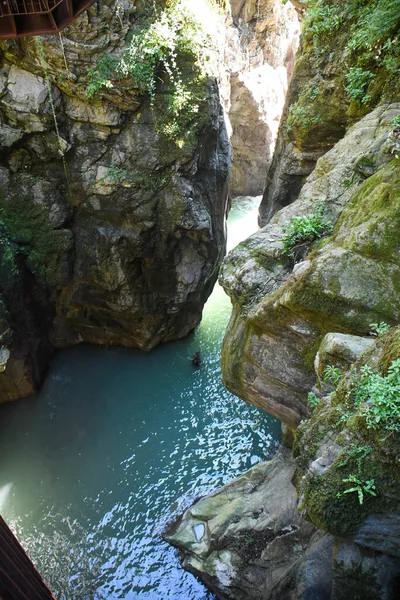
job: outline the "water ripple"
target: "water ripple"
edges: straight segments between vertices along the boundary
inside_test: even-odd
[[[205,600],[213,597],[193,576],[181,570],[176,552],[162,541],[160,534],[168,522],[180,513],[198,497],[209,493],[258,462],[276,447],[280,431],[279,423],[233,396],[222,386],[219,362],[220,344],[230,311],[229,302],[219,288],[206,307],[202,323],[194,335],[185,340],[163,346],[148,354],[117,348],[78,347],[60,352],[52,364],[46,383],[38,396],[1,407],[0,438],[0,492],[1,510],[59,600],[166,600]],[[203,357],[202,367],[195,371],[189,359],[199,348]]]

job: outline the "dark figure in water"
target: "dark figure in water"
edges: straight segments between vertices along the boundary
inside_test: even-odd
[[[198,351],[193,355],[192,362],[193,366],[198,367],[201,365],[202,360],[200,355],[200,351]]]

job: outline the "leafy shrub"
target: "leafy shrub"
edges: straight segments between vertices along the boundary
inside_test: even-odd
[[[359,379],[354,382],[351,391],[351,396],[360,414],[365,417],[368,429],[377,429],[381,428],[390,431],[400,432],[400,359],[396,359],[390,365],[386,376],[372,370],[368,365],[361,368]]]
[[[318,208],[315,212],[304,216],[294,216],[284,225],[283,229],[284,235],[282,239],[284,246],[283,253],[293,258],[294,257],[293,248],[301,244],[311,244],[315,241],[323,236],[332,232],[332,224],[326,218],[324,214],[324,208]]]
[[[380,335],[387,331],[390,327],[387,323],[383,322],[379,322],[381,323],[372,323],[370,324],[371,332],[377,335]]]
[[[350,99],[362,106],[371,100],[371,95],[376,102],[383,93],[390,97],[395,95],[399,88],[400,60],[400,0],[344,0],[339,4],[330,0],[310,0],[310,5],[306,12],[303,28],[303,36],[313,47],[313,51],[316,57],[325,60],[329,56],[331,35],[335,35],[340,46],[344,47],[346,59],[343,85]]]
[[[353,28],[351,40],[348,44],[348,49],[355,51],[370,51],[381,47],[387,51],[391,49],[399,41],[395,39],[397,34],[400,20],[400,0],[376,0],[373,2],[364,3],[364,10],[360,10],[354,2],[349,2],[350,16],[358,15],[358,19],[357,26]],[[390,34],[393,34],[393,40]]]
[[[371,100],[371,96],[366,91],[370,83],[375,77],[375,75],[369,71],[358,67],[351,67],[346,75],[347,85],[345,88],[346,92],[350,99],[357,101],[361,104],[366,104]]]
[[[307,11],[304,21],[304,28],[305,36],[309,38],[314,36],[317,37],[328,36],[332,34],[332,31],[339,29],[343,21],[343,12],[340,6],[332,6],[328,4],[323,0],[318,0],[313,3]]]
[[[320,402],[320,398],[314,393],[313,392],[309,392],[307,397],[308,403],[311,408],[315,408],[319,403]]]
[[[115,75],[118,69],[118,61],[111,56],[105,55],[99,59],[95,68],[89,70],[88,75],[89,73],[90,82],[87,88],[86,92],[87,98],[94,98],[102,88],[112,88],[113,84],[111,80]]]
[[[162,11],[157,13],[133,32],[129,45],[119,58],[104,56],[98,62],[95,68],[89,71],[90,82],[86,92],[89,98],[93,98],[104,88],[113,88],[118,80],[129,78],[141,94],[149,94],[152,106],[154,106],[156,88],[159,81],[166,80],[169,90],[164,96],[165,102],[159,114],[163,115],[156,123],[158,130],[168,138],[175,140],[190,130],[190,125],[199,112],[202,95],[199,90],[204,79],[200,61],[201,39],[201,30],[191,13],[184,9],[180,0],[175,0]]]

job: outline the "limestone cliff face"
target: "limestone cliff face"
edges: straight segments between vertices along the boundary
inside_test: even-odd
[[[399,593],[399,530],[400,516],[398,452],[400,373],[400,225],[399,221],[400,163],[399,45],[391,45],[400,23],[398,3],[313,0],[296,4],[299,10],[307,4],[306,25],[261,209],[262,229],[234,249],[223,262],[220,281],[232,300],[233,310],[221,353],[224,383],[233,393],[282,420],[288,447],[294,441],[293,454],[285,447],[271,462],[258,466],[192,507],[167,531],[167,539],[183,551],[183,566],[203,578],[220,598],[343,600],[347,598],[397,600]],[[290,503],[297,496],[297,511]]]
[[[83,342],[124,345],[148,350],[159,343],[186,335],[200,321],[202,308],[214,284],[225,245],[225,221],[230,150],[216,83],[211,77],[200,80],[201,100],[186,128],[195,134],[167,137],[164,110],[169,94],[168,82],[159,80],[152,104],[127,76],[117,75],[89,99],[86,91],[98,74],[89,73],[104,56],[120,57],[130,34],[152,10],[152,3],[139,6],[99,2],[82,15],[62,36],[66,62],[58,37],[2,42],[0,81],[1,215],[3,260],[17,264],[9,267],[14,278],[21,272],[21,283],[15,284],[15,294],[1,286],[4,310],[4,329],[10,333],[3,340],[11,354],[0,378],[1,399],[10,399],[34,391],[42,369],[36,367],[36,346],[49,346],[49,339],[57,347]],[[44,314],[41,324],[29,326],[24,322],[30,312],[35,323]],[[195,69],[188,56],[181,69]],[[23,344],[20,338],[24,329],[30,332]],[[10,392],[12,380],[20,391]],[[15,309],[15,296],[22,309]]]
[[[240,1],[234,0],[231,4],[231,14],[227,22],[227,37],[225,47],[225,64],[227,83],[225,106],[231,129],[231,141],[234,157],[230,178],[230,186],[233,195],[260,195],[264,189],[266,173],[271,162],[289,80],[292,72],[299,39],[299,22],[297,14],[291,2],[284,4],[280,0]]]
[[[306,398],[315,381],[313,361],[322,337],[330,331],[365,335],[370,331],[370,323],[383,320],[393,324],[400,319],[397,288],[399,279],[397,217],[398,193],[398,161],[392,153],[392,121],[399,112],[399,104],[379,107],[355,125],[335,147],[319,160],[314,171],[303,188],[297,201],[277,213],[268,225],[241,244],[228,255],[222,267],[221,282],[232,300],[233,311],[224,342],[222,357],[223,377],[228,388],[244,399],[264,409],[294,428],[308,413]],[[299,245],[296,265],[285,253],[282,240],[285,226],[294,215],[311,215],[322,203],[326,208],[326,218],[336,224],[331,237],[323,241],[307,257],[308,245]]]

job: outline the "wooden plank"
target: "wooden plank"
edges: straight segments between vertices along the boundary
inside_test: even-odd
[[[55,600],[49,589],[46,585],[17,539],[8,527],[3,519],[0,516],[0,598],[4,598],[4,600]]]

